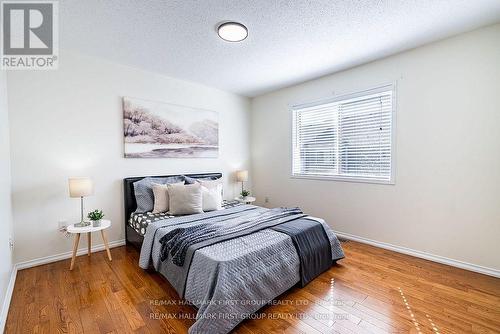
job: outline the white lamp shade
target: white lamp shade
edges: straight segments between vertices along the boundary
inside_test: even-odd
[[[236,180],[239,182],[244,182],[248,181],[248,171],[246,170],[236,171]]]
[[[93,195],[94,190],[93,185],[93,183],[91,179],[87,177],[79,177],[77,178],[69,178],[69,189],[70,197],[83,197]]]

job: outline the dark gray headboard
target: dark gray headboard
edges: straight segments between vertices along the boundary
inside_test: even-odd
[[[127,226],[130,215],[136,210],[137,206],[134,191],[133,183],[138,181],[147,177],[156,178],[160,178],[170,176],[180,176],[178,175],[167,175],[163,176],[152,176],[134,177],[124,178],[124,196],[125,218],[125,225]],[[205,173],[203,174],[181,174],[189,177],[197,179],[198,178],[210,178],[217,179],[222,177],[222,173]]]

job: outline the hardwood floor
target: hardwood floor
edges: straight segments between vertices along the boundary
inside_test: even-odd
[[[234,333],[248,334],[255,333],[500,333],[500,279],[470,272],[354,242],[347,242],[343,244],[346,255],[345,259],[302,289],[294,288],[280,297],[278,305],[266,306],[257,315],[259,319],[247,320],[235,329]],[[77,258],[74,270],[70,273],[68,260],[19,271],[6,325],[6,333],[186,333],[196,313],[192,307],[181,305],[173,288],[158,274],[143,271],[137,266],[138,252],[129,246],[111,249],[113,261],[108,263],[105,252],[94,253],[91,257],[81,256]],[[155,315],[175,314],[177,319],[155,319]]]

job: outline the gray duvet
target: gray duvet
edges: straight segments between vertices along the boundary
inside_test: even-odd
[[[289,235],[273,230],[267,229],[218,243],[199,249],[194,253],[185,283],[179,268],[168,258],[163,263],[160,259],[161,245],[158,239],[179,226],[188,227],[215,219],[221,215],[220,211],[212,212],[168,219],[149,224],[143,243],[139,264],[141,268],[147,269],[151,265],[166,277],[179,294],[198,308],[197,319],[188,332],[193,334],[204,333],[228,333],[240,322],[300,281],[300,259]],[[333,261],[344,257],[343,251],[337,238],[326,223],[322,219],[312,218],[322,223],[331,245]],[[268,209],[245,205],[223,210],[225,215],[241,216],[257,210],[264,212]]]

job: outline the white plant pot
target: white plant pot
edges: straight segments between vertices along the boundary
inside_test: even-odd
[[[95,227],[99,227],[101,224],[101,220],[95,220],[97,221],[92,221],[92,226]]]

